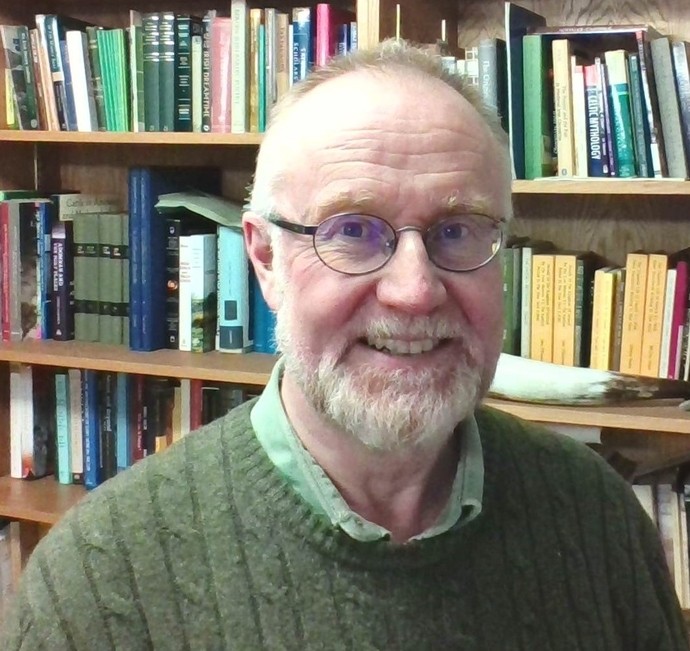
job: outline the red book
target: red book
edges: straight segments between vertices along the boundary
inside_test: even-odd
[[[346,24],[354,19],[352,14],[332,5],[325,3],[318,3],[316,6],[316,32],[315,55],[315,66],[321,66],[325,65],[327,61],[337,53],[337,47],[339,30],[341,25]]]

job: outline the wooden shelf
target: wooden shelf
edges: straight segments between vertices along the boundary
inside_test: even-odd
[[[617,406],[597,407],[576,407],[543,405],[513,402],[491,398],[486,400],[486,404],[529,421],[545,423],[558,423],[572,425],[625,429],[640,431],[649,431],[651,437],[656,432],[683,434],[690,434],[690,413],[680,410],[677,402],[654,401],[631,403]]]
[[[135,133],[131,132],[89,132],[0,130],[0,142],[53,143],[88,145],[89,144],[100,145],[104,144],[137,145],[205,146],[211,145],[218,146],[258,146],[264,134],[256,133],[237,134],[221,133],[146,132]]]
[[[203,353],[191,353],[164,349],[151,352],[134,352],[122,346],[110,346],[102,344],[71,341],[61,342],[47,340],[42,341],[4,342],[0,345],[0,361],[17,362],[49,366],[120,372],[168,377],[230,382],[241,384],[261,386],[266,384],[275,361],[275,356],[255,353],[237,354],[215,352]]]
[[[68,509],[82,499],[86,493],[83,486],[59,484],[53,476],[33,481],[16,479],[6,476],[0,478],[0,517],[51,525],[55,524]]]
[[[594,195],[598,194],[611,195],[690,195],[690,182],[681,179],[563,179],[554,177],[534,180],[519,180],[513,181],[513,195],[530,194],[551,194]]]

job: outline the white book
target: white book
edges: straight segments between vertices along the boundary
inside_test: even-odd
[[[190,269],[191,301],[191,352],[205,352],[213,349],[215,345],[217,299],[216,301],[217,249],[217,237],[215,233],[190,234],[191,262]]]
[[[191,380],[188,378],[182,378],[180,381],[180,431],[182,437],[190,433],[191,429]]]
[[[145,116],[139,114],[139,105],[137,76],[138,76],[137,70],[143,70],[143,62],[139,61],[139,57],[142,53],[137,46],[137,40],[142,38],[142,19],[141,12],[134,10],[129,10],[129,17],[130,21],[128,30],[129,78],[129,89],[131,112],[131,119],[132,131],[136,132],[145,131]]]
[[[575,151],[575,176],[582,177],[588,177],[588,159],[587,116],[583,66],[577,64],[577,59],[573,56],[571,59],[572,66],[571,79],[572,87],[573,119]]]
[[[191,351],[192,316],[191,279],[192,252],[190,235],[184,235],[179,237],[179,273],[178,304],[178,320],[179,340],[178,347],[180,351]]]
[[[76,30],[67,30],[65,37],[68,60],[72,84],[72,91],[76,116],[77,130],[81,132],[90,132],[98,130],[98,125],[96,107],[88,49],[88,39],[84,32]]]
[[[24,407],[24,384],[22,376],[22,365],[18,364],[12,364],[10,368],[10,463],[10,476],[19,479],[24,478],[22,458],[22,432],[24,416],[25,412]]]
[[[232,0],[231,7],[232,34],[231,39],[231,133],[247,133],[247,113],[248,93],[247,78],[248,56],[248,14],[246,0]]]
[[[642,507],[655,525],[657,524],[657,516],[655,506],[654,490],[652,484],[633,484],[632,489],[636,496]]]

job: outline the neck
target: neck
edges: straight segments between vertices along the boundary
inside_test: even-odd
[[[394,542],[404,542],[426,530],[435,523],[448,501],[457,468],[459,449],[456,438],[449,432],[447,437],[433,443],[391,451],[373,450],[317,413],[287,373],[283,376],[281,395],[288,418],[302,443],[322,469],[326,472],[352,510],[364,518],[388,529]]]

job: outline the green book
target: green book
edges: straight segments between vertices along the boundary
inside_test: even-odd
[[[613,135],[614,154],[617,168],[617,177],[636,177],[635,146],[629,92],[627,53],[624,49],[604,52],[607,71],[607,79]]]
[[[155,12],[142,14],[142,26],[143,30],[142,49],[144,88],[145,125],[147,131],[161,131],[160,123],[159,70],[159,29],[160,15]]]
[[[525,179],[532,179],[553,175],[553,116],[549,110],[549,93],[552,92],[547,83],[550,65],[551,49],[545,38],[537,34],[523,36],[523,73],[524,103]]]
[[[99,218],[99,214],[83,214],[74,220],[74,287],[75,309],[75,339],[81,341],[99,341],[99,335]]]
[[[645,106],[642,92],[639,61],[639,56],[635,53],[630,53],[628,57],[630,101],[632,118],[637,172],[639,176],[651,178],[654,176],[651,161],[651,155],[647,133]]]
[[[121,299],[120,265],[114,254],[114,248],[119,247],[120,233],[120,223],[116,215],[108,214],[100,214],[98,218],[99,236],[99,255],[98,259],[99,273],[99,342],[106,344],[117,345],[121,343],[120,321],[116,320],[113,314]]]
[[[175,43],[176,21],[174,12],[160,12],[159,25],[159,110],[160,130],[167,132],[175,130]]]
[[[105,130],[110,132],[116,130],[115,119],[114,92],[112,77],[112,57],[110,44],[111,40],[110,30],[99,30],[96,34],[98,53],[98,57],[100,61],[100,72],[102,80],[103,96],[103,101],[105,117]]]
[[[111,30],[111,42],[113,85],[114,91],[113,95],[115,126],[117,131],[130,131],[130,104],[129,64],[127,54],[127,37],[123,28]]]
[[[97,120],[100,131],[106,131],[106,112],[102,74],[102,69],[97,36],[97,32],[102,31],[102,27],[88,26],[86,30],[88,45],[89,60],[91,69],[91,77],[94,93],[94,97],[96,106]]]

